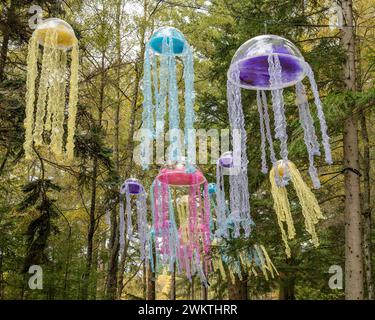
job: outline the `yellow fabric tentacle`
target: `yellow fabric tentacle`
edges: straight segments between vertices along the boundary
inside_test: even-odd
[[[78,75],[79,53],[78,42],[76,38],[74,41],[71,53],[71,70],[69,90],[69,98],[68,109],[69,115],[67,129],[68,127],[68,131],[66,149],[67,159],[72,160],[74,156],[74,143],[75,127],[77,110],[78,94]]]
[[[290,162],[289,167],[290,176],[297,194],[302,209],[302,213],[304,217],[306,230],[312,237],[312,241],[315,246],[319,246],[319,241],[318,237],[316,233],[315,226],[319,220],[324,218],[316,198],[314,194],[306,184],[303,179],[300,173],[294,164]]]
[[[293,184],[300,203],[305,224],[305,229],[311,236],[311,240],[315,246],[319,246],[319,240],[316,232],[315,227],[319,220],[324,218],[318,203],[314,194],[306,184],[296,166],[290,161],[286,164],[280,163],[277,167],[277,173],[279,176],[284,175],[286,170]],[[285,250],[288,257],[290,258],[291,252],[286,238],[293,239],[295,235],[295,231],[294,227],[288,198],[286,188],[277,186],[275,176],[275,170],[273,167],[270,173],[271,191],[274,202],[274,208],[278,219],[278,223],[280,227],[283,241],[285,245]],[[288,233],[287,235],[284,229],[284,222],[286,222],[288,229]]]
[[[56,108],[53,117],[50,148],[53,153],[54,153],[58,160],[61,160],[63,155],[63,148],[64,118],[65,102],[66,80],[64,76],[58,84],[56,102]],[[65,73],[66,68],[67,64],[67,56],[66,51],[60,51],[60,66],[61,70]]]
[[[28,48],[27,65],[27,71],[26,90],[26,111],[25,109],[26,116],[24,121],[25,133],[25,141],[23,145],[26,159],[29,160],[32,158],[33,131],[34,123],[34,113],[35,91],[35,86],[37,75],[37,68],[38,50],[39,44],[38,46],[37,36],[33,35],[30,40]]]
[[[282,240],[284,241],[286,255],[289,257],[291,256],[291,252],[290,248],[288,244],[288,238],[293,239],[295,235],[295,231],[290,209],[289,201],[287,196],[287,192],[285,187],[280,187],[276,185],[275,176],[275,171],[273,166],[270,172],[271,193],[274,201],[274,209],[277,216],[278,223],[281,231]],[[284,221],[287,225],[288,235],[284,228]]]
[[[49,82],[50,72],[53,69],[52,62],[53,45],[57,43],[57,32],[52,30],[46,34],[45,41],[45,45],[43,51],[42,68],[40,77],[39,81],[38,96],[36,109],[34,134],[33,135],[35,146],[41,146],[43,143],[43,136],[44,124],[45,112],[47,96],[47,91]]]
[[[274,272],[272,271],[276,271],[275,272],[278,276],[279,274],[276,268],[272,262],[272,261],[269,256],[268,253],[263,245],[260,245],[260,247],[263,253],[266,263],[271,274],[272,278],[274,278]]]
[[[188,225],[189,221],[188,220],[188,211],[189,209],[188,196],[184,196],[179,199],[179,200],[177,204],[177,208],[178,218],[180,222],[181,233],[182,239],[184,243],[187,243],[189,238]]]

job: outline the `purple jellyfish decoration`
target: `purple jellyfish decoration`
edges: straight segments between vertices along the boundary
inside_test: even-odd
[[[332,164],[332,160],[326,123],[320,98],[312,69],[304,59],[300,52],[293,43],[281,37],[273,35],[263,35],[251,39],[246,42],[238,49],[233,58],[228,73],[227,91],[228,97],[228,110],[232,129],[238,129],[241,133],[242,141],[241,146],[242,162],[242,173],[246,172],[244,167],[247,163],[246,150],[246,135],[243,116],[240,87],[257,91],[257,102],[260,119],[262,162],[262,172],[267,173],[266,145],[268,141],[271,161],[274,166],[277,160],[273,146],[273,140],[270,125],[270,119],[268,111],[266,91],[271,91],[272,105],[274,116],[275,136],[280,142],[280,158],[286,162],[288,158],[287,139],[287,123],[285,113],[283,94],[283,89],[295,85],[296,91],[296,101],[299,111],[300,122],[304,132],[304,140],[307,148],[309,159],[309,172],[315,189],[320,187],[317,170],[314,164],[314,156],[320,155],[319,143],[315,131],[313,119],[311,115],[303,79],[307,76],[310,82],[319,120],[323,146],[325,153],[325,159],[328,164]],[[284,185],[289,181],[282,179],[276,182],[280,186]]]
[[[122,185],[120,189],[120,224],[119,228],[120,232],[120,252],[123,252],[125,244],[125,212],[126,214],[127,234],[130,241],[134,240],[132,219],[131,216],[132,210],[131,205],[132,195],[136,198],[137,223],[138,229],[138,234],[140,245],[141,260],[147,259],[148,255],[147,251],[149,233],[147,219],[147,204],[146,199],[147,195],[143,186],[137,179],[129,178]],[[126,207],[124,213],[124,199],[126,202]]]

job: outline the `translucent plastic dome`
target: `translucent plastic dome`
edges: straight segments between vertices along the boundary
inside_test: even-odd
[[[183,163],[179,163],[177,164],[173,164],[161,169],[158,176],[157,175],[157,180],[161,182],[170,186],[190,186],[199,185],[203,184],[206,180],[203,174],[196,166],[194,171],[188,171]]]
[[[298,49],[293,43],[286,39],[275,35],[261,35],[253,38],[242,44],[233,57],[228,73],[228,79],[234,84],[243,88],[259,90],[268,90],[284,88],[295,84],[304,78],[306,74],[306,63],[302,55]],[[270,87],[270,80],[268,58],[271,55],[277,55],[279,59],[281,67],[282,84],[277,87]],[[239,70],[239,79],[235,76],[236,70]]]
[[[185,46],[186,44],[186,40],[183,34],[177,29],[173,27],[162,27],[154,32],[149,42],[152,50],[159,54],[168,54],[167,52],[163,52],[163,48],[162,46],[164,38],[169,45],[170,37],[173,42],[173,55],[180,55],[184,53]]]
[[[277,172],[280,178],[285,178],[287,179],[289,177],[288,172],[288,166],[292,163],[288,160],[289,161],[282,160],[278,160],[275,165],[276,165]]]
[[[215,183],[209,183],[208,188],[208,193],[211,194],[215,194],[217,190],[216,185]]]
[[[137,195],[142,193],[144,190],[143,186],[139,181],[138,179],[133,178],[129,178],[123,183],[120,189],[120,193],[122,194],[126,193],[126,187],[128,193],[131,194]]]
[[[44,20],[39,24],[34,32],[36,32],[38,36],[38,40],[39,44],[44,45],[44,41],[47,33],[55,30],[57,33],[57,44],[60,49],[70,49],[73,45],[76,39],[73,28],[66,22],[60,19],[56,18],[51,18]]]
[[[219,161],[220,165],[224,168],[229,168],[233,167],[233,158],[232,151],[227,151],[220,156]]]

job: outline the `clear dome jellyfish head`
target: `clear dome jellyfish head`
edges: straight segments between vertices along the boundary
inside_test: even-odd
[[[157,260],[168,266],[171,272],[175,263],[178,273],[184,272],[190,281],[193,274],[198,274],[203,284],[207,285],[206,275],[210,270],[210,252],[211,248],[210,227],[211,218],[208,191],[208,184],[201,170],[197,166],[193,172],[186,172],[186,164],[183,160],[179,162],[163,167],[154,181],[151,187],[151,203],[153,214],[153,227],[155,234],[155,244]]]
[[[79,64],[78,51],[78,41],[71,26],[63,20],[55,18],[50,18],[39,23],[33,33],[29,42],[27,62],[26,100],[25,135],[24,149],[26,158],[31,160],[33,148],[45,146],[43,138],[47,135],[49,136],[49,149],[58,160],[64,157],[71,161],[74,154],[74,140],[78,95],[78,68]],[[68,113],[66,146],[63,145],[65,109],[66,100],[67,82],[69,82]],[[41,47],[43,47],[40,72],[38,75],[38,56]],[[71,56],[70,63],[70,72],[68,72],[68,52]]]
[[[169,131],[170,151],[166,158],[171,161],[178,161],[182,155],[182,150],[186,145],[188,169],[192,170],[195,159],[194,147],[195,135],[193,128],[195,118],[194,109],[195,94],[194,89],[194,77],[193,52],[183,34],[175,28],[171,27],[162,27],[155,31],[146,45],[144,60],[143,95],[144,96],[142,122],[143,136],[142,134],[143,143],[141,149],[141,163],[143,168],[147,169],[151,161],[150,156],[150,150],[153,140],[158,138],[165,133],[165,126],[166,116],[168,113],[168,125]],[[179,61],[181,61],[183,66],[184,94],[184,144],[181,140],[180,129],[180,116],[179,94],[177,79]]]
[[[305,182],[295,165],[291,161],[279,160],[275,164],[270,171],[271,192],[274,203],[274,210],[277,216],[278,223],[281,231],[282,240],[284,241],[286,256],[291,257],[291,251],[287,240],[295,238],[296,233],[291,212],[291,207],[288,199],[287,190],[287,185],[283,186],[277,185],[277,181],[280,181],[286,178],[292,182],[300,204],[305,223],[306,230],[311,236],[311,241],[314,246],[318,246],[319,242],[315,227],[319,220],[324,218],[316,198]]]
[[[218,228],[216,234],[226,238],[236,238],[240,236],[240,230],[242,228],[246,237],[250,235],[252,225],[254,224],[250,215],[250,209],[246,166],[244,164],[241,159],[242,155],[240,153],[237,160],[232,151],[227,151],[218,158],[216,168],[216,212]],[[225,176],[229,176],[229,192],[230,196],[228,205],[225,193]],[[233,233],[229,231],[233,229]]]
[[[149,228],[147,220],[147,195],[143,186],[138,179],[133,178],[129,178],[121,185],[119,194],[120,202],[119,208],[120,212],[120,221],[119,225],[120,239],[120,253],[123,253],[125,245],[125,215],[127,222],[126,221],[127,229],[126,233],[129,240],[134,242],[135,238],[133,230],[132,207],[132,198],[135,198],[136,206],[137,219],[136,219],[138,235],[140,246],[140,252],[141,260],[145,260],[150,256],[148,251],[152,248],[149,247]]]
[[[268,143],[271,163],[275,164],[277,160],[273,146],[273,136],[271,130],[269,113],[266,92],[270,90],[274,120],[275,136],[280,142],[280,158],[287,162],[288,156],[287,141],[288,137],[283,94],[283,89],[288,87],[295,86],[296,96],[296,103],[298,107],[300,122],[304,132],[304,138],[309,158],[309,172],[315,189],[320,187],[317,170],[314,164],[314,156],[320,155],[319,142],[315,131],[313,119],[310,110],[305,87],[302,80],[306,77],[309,79],[320,124],[322,142],[325,153],[325,159],[328,164],[332,163],[331,153],[327,128],[322,105],[312,69],[304,59],[301,53],[295,45],[287,39],[274,35],[262,35],[253,38],[242,44],[233,57],[228,73],[228,110],[233,113],[231,120],[232,127],[241,129],[244,124],[243,120],[240,88],[256,90],[258,111],[260,119],[262,161],[262,169],[263,173],[268,173],[266,150],[266,144]],[[281,179],[277,181],[277,185],[284,185],[289,181]]]

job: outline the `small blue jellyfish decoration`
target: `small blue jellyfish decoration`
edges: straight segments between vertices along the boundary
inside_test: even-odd
[[[149,239],[150,235],[149,228],[147,221],[147,195],[143,186],[136,178],[129,178],[124,182],[120,188],[120,221],[119,225],[120,239],[120,253],[123,253],[125,245],[125,214],[126,216],[127,236],[130,242],[131,241],[135,240],[133,229],[132,214],[132,197],[136,199],[136,206],[137,218],[136,222],[137,224],[138,238],[140,246],[141,261],[149,258]]]
[[[268,142],[271,163],[275,165],[278,160],[273,145],[273,136],[271,131],[270,120],[267,103],[267,91],[271,91],[271,97],[274,122],[275,137],[280,141],[280,158],[287,163],[288,159],[287,138],[287,120],[285,114],[283,91],[286,87],[295,86],[296,92],[296,102],[299,112],[299,119],[304,132],[304,140],[307,148],[309,159],[309,173],[315,188],[320,188],[320,183],[317,170],[314,164],[314,157],[320,155],[320,149],[318,139],[315,131],[313,118],[310,111],[306,90],[303,80],[306,76],[309,79],[320,124],[321,136],[325,154],[325,159],[328,164],[332,164],[332,159],[327,128],[322,105],[312,69],[295,45],[287,39],[274,35],[262,35],[251,39],[241,45],[234,55],[227,75],[228,79],[227,84],[228,109],[231,127],[240,131],[241,135],[241,158],[242,174],[246,171],[247,160],[246,151],[246,136],[241,99],[241,88],[256,90],[257,94],[257,103],[260,120],[262,163],[262,173],[268,173],[266,147]],[[277,186],[285,186],[288,182],[288,174],[285,179],[278,179]]]
[[[194,86],[194,75],[193,52],[182,33],[174,27],[162,27],[155,31],[146,45],[144,60],[143,92],[144,98],[143,105],[142,126],[143,132],[141,152],[141,163],[143,168],[147,169],[151,161],[150,156],[150,151],[152,147],[152,141],[164,134],[165,126],[165,120],[167,113],[169,118],[169,138],[170,144],[168,160],[174,162],[179,160],[182,156],[183,145],[186,146],[187,156],[187,162],[189,165],[195,163],[195,155],[194,151],[195,143],[195,134],[193,128],[195,118],[194,111],[194,103],[195,99]],[[184,93],[184,143],[181,145],[180,128],[180,111],[177,78],[177,57],[182,61],[183,65]]]

